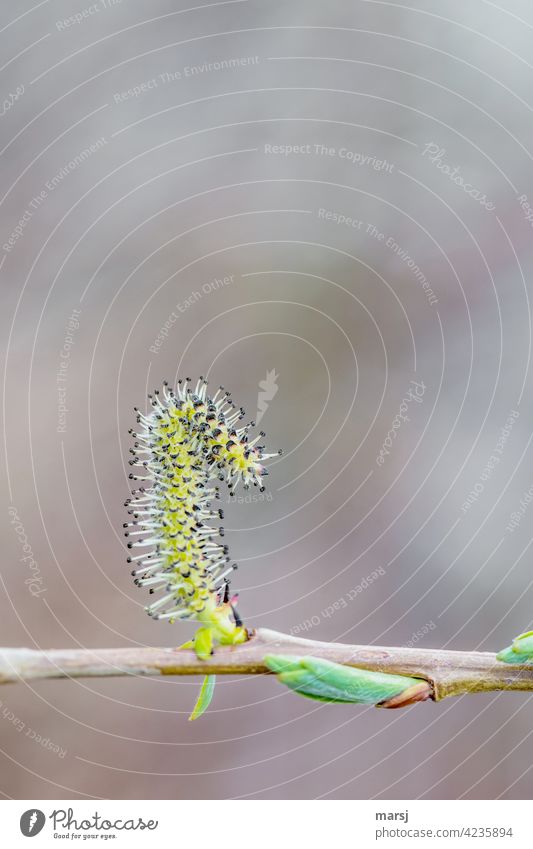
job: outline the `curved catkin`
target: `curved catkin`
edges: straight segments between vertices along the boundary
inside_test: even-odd
[[[236,425],[244,417],[244,410],[235,408],[223,386],[210,398],[207,391],[207,381],[200,377],[193,391],[190,379],[179,381],[175,392],[165,383],[162,391],[150,397],[153,411],[145,416],[137,410],[138,432],[130,431],[135,440],[130,464],[144,470],[144,474],[130,473],[129,479],[151,483],[134,490],[126,503],[132,521],[125,524],[128,547],[133,552],[127,561],[134,564],[135,584],[159,595],[145,610],[155,619],[198,619],[204,622],[220,606],[228,603],[229,575],[237,566],[230,563],[227,547],[219,541],[224,532],[219,523],[224,511],[212,508],[211,501],[219,496],[216,480],[226,481],[232,495],[240,480],[246,489],[252,484],[262,488],[262,477],[267,473],[263,465],[264,460],[276,455],[263,453],[263,447],[257,444],[264,432],[249,442],[249,431],[253,423],[240,428]]]

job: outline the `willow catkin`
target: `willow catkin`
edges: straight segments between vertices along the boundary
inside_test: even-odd
[[[192,619],[230,629],[241,623],[229,599],[229,574],[238,567],[230,562],[228,547],[221,542],[224,532],[219,523],[224,511],[212,507],[211,501],[219,496],[216,480],[226,481],[232,495],[241,480],[245,488],[255,484],[263,490],[262,478],[267,472],[262,462],[276,454],[265,454],[258,442],[264,435],[263,431],[250,442],[249,431],[253,424],[237,427],[245,411],[235,408],[223,386],[211,397],[207,390],[207,381],[201,377],[193,390],[190,380],[179,381],[175,392],[165,383],[162,391],[149,396],[153,409],[147,416],[137,410],[138,432],[131,432],[135,440],[130,464],[139,470],[129,475],[130,479],[143,482],[126,502],[131,521],[125,524],[128,547],[133,552],[127,561],[136,565],[132,573],[137,586],[149,589],[157,598],[144,609],[155,619]],[[234,622],[229,621],[228,605]]]

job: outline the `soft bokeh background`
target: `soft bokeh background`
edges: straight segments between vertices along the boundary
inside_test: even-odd
[[[202,374],[229,387],[253,419],[266,381],[270,398],[261,423],[270,446],[285,448],[285,458],[273,463],[264,502],[227,504],[227,539],[240,568],[235,583],[246,622],[315,638],[370,644],[498,650],[532,622],[531,545],[532,421],[530,291],[532,235],[526,203],[533,204],[531,43],[533,12],[525,0],[434,3],[244,0],[216,3],[125,0],[2,3],[1,329],[4,369],[1,645],[43,647],[174,645],[188,638],[190,627],[152,622],[143,612],[144,596],[132,586],[122,538],[132,408],[165,379]],[[0,694],[1,794],[17,798],[531,798],[533,708],[528,695],[480,695],[394,712],[317,704],[296,698],[270,678],[220,679],[211,711],[196,724],[186,722],[199,682],[194,679],[122,679],[43,682],[5,686]],[[382,463],[376,460],[400,408],[405,416]],[[22,561],[21,526],[35,561]],[[401,404],[417,380],[421,398]]]

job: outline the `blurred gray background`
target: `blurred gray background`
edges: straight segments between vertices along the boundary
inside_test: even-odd
[[[530,280],[532,268],[532,10],[525,0],[462,3],[330,2],[99,0],[95,3],[22,2],[2,5],[0,316],[3,359],[3,480],[0,645],[42,647],[177,645],[189,637],[191,627],[152,622],[142,610],[146,597],[132,586],[122,534],[133,410],[164,379],[207,374],[214,387],[223,382],[252,419],[261,411],[268,445],[286,454],[271,464],[265,500],[226,504],[227,540],[240,567],[234,582],[246,622],[318,639],[370,644],[498,650],[531,624],[532,417]],[[524,694],[472,696],[397,712],[309,703],[267,678],[220,679],[212,708],[198,723],[187,723],[198,679],[129,679],[46,682],[5,686],[0,693],[1,794],[13,798],[531,798],[532,699]]]

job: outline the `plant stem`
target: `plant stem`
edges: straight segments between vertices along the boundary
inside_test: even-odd
[[[49,678],[66,678],[137,675],[271,674],[263,661],[264,655],[277,653],[299,656],[311,656],[370,670],[410,676],[426,680],[431,691],[430,696],[435,702],[447,697],[478,692],[522,690],[533,691],[533,665],[511,665],[498,661],[494,653],[396,647],[358,646],[308,640],[265,629],[257,629],[247,642],[239,645],[218,648],[212,657],[202,662],[192,650],[172,648],[51,649],[42,651],[23,648],[0,648],[0,683]]]

